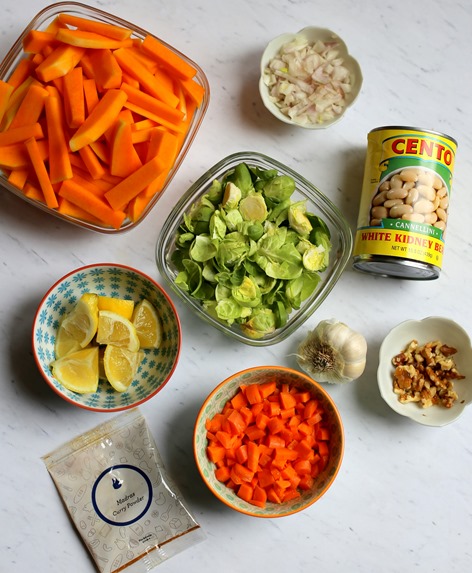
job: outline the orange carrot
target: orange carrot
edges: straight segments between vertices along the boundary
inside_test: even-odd
[[[77,219],[79,219],[96,224],[101,225],[102,221],[95,217],[83,209],[72,203],[68,200],[63,197],[59,197],[58,200],[59,203],[58,210],[61,214]]]
[[[124,209],[131,199],[137,195],[159,175],[162,170],[162,164],[160,159],[157,157],[152,159],[123,180],[104,195],[114,210],[119,210]]]
[[[0,168],[8,170],[24,169],[30,166],[29,156],[23,142],[15,144],[0,146]],[[44,162],[48,157],[48,148],[46,139],[38,141],[38,146],[41,158]]]
[[[23,48],[26,53],[38,54],[40,52],[47,46],[52,45],[55,40],[55,34],[48,32],[34,29],[29,31],[23,40]]]
[[[77,65],[81,59],[85,51],[85,49],[81,47],[72,46],[65,44],[61,44],[56,48],[54,49],[50,55],[46,57],[44,61],[36,67],[35,73],[39,80],[46,83],[65,75]]]
[[[110,24],[72,15],[67,13],[61,13],[58,17],[59,23],[72,26],[84,31],[94,32],[113,39],[120,40],[128,39],[133,32],[129,29]]]
[[[22,59],[18,64],[11,75],[8,80],[8,84],[9,84],[15,88],[19,87],[30,75],[32,69],[32,65],[29,59]]]
[[[201,105],[205,94],[205,90],[203,86],[192,79],[187,79],[185,80],[181,80],[181,84],[184,90],[193,101],[199,106]]]
[[[165,103],[125,83],[121,83],[121,89],[126,93],[128,97],[127,101],[136,105],[145,110],[149,111],[153,116],[164,120],[168,123],[167,127],[180,124],[184,117],[184,114],[180,110]]]
[[[159,132],[156,130],[151,138],[148,153],[147,162],[153,157],[157,157],[161,160],[162,170],[160,174],[147,186],[143,192],[146,197],[151,197],[162,190],[169,173],[173,166],[177,157],[179,150],[179,141],[177,137],[171,133],[165,130]]]
[[[46,110],[46,118],[48,133],[49,159],[49,175],[52,183],[58,183],[64,180],[71,178],[73,174],[69,156],[67,143],[64,128],[64,115],[60,98],[58,94],[55,96],[53,91],[46,100],[45,106]]]
[[[77,151],[81,148],[99,139],[114,122],[127,98],[126,94],[119,90],[108,90],[81,126],[77,130],[68,143],[72,151]]]
[[[6,82],[0,79],[0,124],[1,124],[4,116],[7,109],[10,97],[13,91],[13,86]]]
[[[103,90],[108,89],[120,88],[122,81],[122,71],[115,57],[110,49],[99,49],[91,51],[89,58],[91,69],[93,73],[93,77],[99,89]]]
[[[32,124],[27,125],[23,125],[19,127],[13,128],[7,131],[0,133],[0,146],[4,146],[13,144],[23,142],[31,137],[39,139],[44,137],[43,131],[40,123],[37,122]]]
[[[132,139],[131,127],[130,123],[122,119],[118,119],[111,145],[110,174],[125,178],[130,175],[143,165],[134,147]]]
[[[26,197],[32,200],[40,202],[46,204],[45,200],[44,195],[41,189],[29,182],[27,182],[24,187],[23,192]]]
[[[196,75],[197,71],[194,67],[172,50],[166,46],[156,38],[150,35],[147,35],[142,42],[142,47],[143,51],[154,58],[158,64],[171,71],[175,75],[183,79],[193,78]]]
[[[56,40],[68,45],[82,48],[95,49],[110,49],[127,48],[132,46],[133,42],[131,39],[117,40],[102,35],[95,32],[80,30],[73,30],[66,28],[62,28],[57,31]]]
[[[63,90],[64,102],[65,118],[68,126],[73,129],[77,128],[83,124],[85,120],[85,104],[83,86],[83,72],[81,67],[77,66],[68,72],[63,79]]]
[[[11,171],[8,177],[8,182],[10,183],[19,189],[23,189],[26,183],[28,178],[29,172],[27,168],[18,168],[20,169],[15,169]]]
[[[211,448],[218,447],[218,460],[215,464],[215,477],[225,484],[248,502],[259,507],[265,507],[266,503],[280,503],[299,498],[302,492],[311,488],[316,478],[326,465],[329,455],[329,430],[323,422],[325,413],[316,400],[311,400],[311,394],[286,385],[274,383],[241,386],[236,395],[225,404],[222,411],[206,422],[208,445],[207,453],[211,462]],[[271,414],[271,406],[277,402],[279,412],[293,412],[293,416],[284,418]],[[299,425],[314,429],[309,438],[296,431]],[[310,417],[302,421],[301,415],[311,401],[317,408],[310,407]],[[257,409],[257,415],[244,419],[242,412],[246,410],[252,414],[252,407]],[[243,402],[251,403],[251,399],[259,399],[249,408]],[[312,425],[312,417],[316,419],[321,413],[321,420]],[[258,387],[256,392],[252,386]]]
[[[176,107],[179,101],[178,97],[172,92],[164,88],[153,74],[145,68],[145,66],[135,57],[130,49],[124,48],[115,50],[114,55],[122,69],[131,76],[138,80],[144,91],[149,94],[163,101],[172,107]]]
[[[35,172],[46,202],[47,206],[54,209],[58,207],[57,199],[48,174],[47,170],[43,161],[35,137],[25,140],[25,146],[30,157],[31,163]]]
[[[99,100],[97,88],[95,80],[92,78],[84,78],[83,83],[84,94],[84,98],[86,109],[86,114],[89,115],[97,104]]]
[[[89,190],[79,185],[75,182],[71,180],[67,180],[62,183],[59,191],[59,195],[67,199],[74,204],[92,215],[104,223],[109,225],[114,228],[119,229],[127,215],[123,212],[112,208],[108,205],[100,198],[96,196]]]
[[[43,110],[45,101],[49,94],[45,89],[40,86],[35,84],[31,84],[28,89],[16,113],[9,126],[9,129],[25,125],[37,123]]]
[[[90,145],[87,145],[79,149],[79,154],[93,180],[97,180],[101,179],[105,173],[105,169],[99,160],[97,156],[94,151]]]

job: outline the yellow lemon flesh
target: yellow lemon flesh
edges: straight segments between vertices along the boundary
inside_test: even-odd
[[[97,335],[96,338],[98,344],[105,345],[109,344],[122,347],[135,352],[139,350],[140,346],[140,342],[134,325],[129,320],[118,314],[107,310],[99,311]]]
[[[125,348],[111,345],[107,345],[104,352],[103,363],[106,378],[113,388],[119,392],[123,392],[128,389],[135,376],[142,359],[142,352],[138,351],[130,351]]]
[[[97,330],[98,320],[98,295],[93,293],[84,293],[79,300],[73,309],[63,320],[59,328],[57,339],[61,339],[61,346],[64,346],[58,350],[65,352],[67,348],[72,346],[71,341],[75,340],[81,348],[85,348],[92,340]],[[65,330],[65,333],[61,333],[60,330]]]
[[[140,343],[141,348],[145,349],[158,348],[162,339],[162,326],[161,321],[153,305],[148,300],[144,299],[136,305],[133,315],[132,322],[135,327]]]
[[[98,373],[99,367],[99,352],[98,347],[93,346],[69,354],[52,362],[51,366],[52,374],[64,387],[73,392],[82,394],[89,393],[93,393],[97,391],[99,377]]]
[[[120,315],[129,320],[131,320],[133,314],[134,306],[134,301],[131,300],[115,298],[103,295],[99,295],[98,302],[98,310],[107,310],[115,313]]]
[[[55,343],[55,355],[56,359],[61,358],[71,353],[71,352],[75,352],[81,349],[79,341],[70,333],[61,325],[58,330]]]

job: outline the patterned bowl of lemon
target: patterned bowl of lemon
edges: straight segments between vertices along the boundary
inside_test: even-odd
[[[181,345],[181,327],[177,312],[170,298],[161,286],[144,273],[125,265],[104,263],[88,265],[72,271],[56,282],[42,298],[35,315],[32,332],[33,353],[40,373],[53,390],[68,402],[89,410],[107,412],[124,410],[139,405],[154,396],[170,379],[178,363]]]

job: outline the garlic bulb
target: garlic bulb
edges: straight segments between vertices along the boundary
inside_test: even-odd
[[[297,357],[299,366],[319,382],[340,383],[348,382],[356,379],[362,375],[366,365],[367,343],[363,335],[354,331],[344,323],[332,319],[321,321],[315,329],[309,333],[299,347]]]

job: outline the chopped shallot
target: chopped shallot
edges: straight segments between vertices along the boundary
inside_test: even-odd
[[[343,64],[343,59],[339,56],[338,45],[336,41],[326,43],[319,41],[311,44],[300,36],[291,42],[284,44],[277,55],[269,63],[264,72],[264,83],[268,88],[271,101],[277,105],[281,111],[295,122],[302,125],[323,123],[341,115],[346,105],[346,96],[352,88],[349,71]]]

